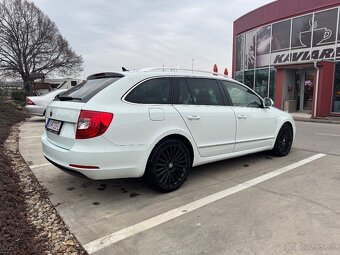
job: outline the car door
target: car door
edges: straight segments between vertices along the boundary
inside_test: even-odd
[[[195,141],[201,156],[206,157],[219,155],[232,152],[234,148],[236,129],[235,115],[230,107],[225,106],[220,87],[218,83],[215,79],[201,78],[187,78],[177,77],[175,80],[173,104],[176,110],[178,111]]]
[[[232,81],[222,81],[222,85],[226,93],[233,105],[232,108],[235,113],[237,123],[236,142],[234,150],[236,152],[262,148],[267,147],[271,147],[275,141],[275,135],[276,115],[268,108],[264,108],[262,100],[259,96],[247,87]]]

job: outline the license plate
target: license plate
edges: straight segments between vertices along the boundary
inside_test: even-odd
[[[61,129],[61,127],[63,122],[56,120],[52,119],[48,119],[48,121],[46,125],[46,130],[47,130],[53,133],[59,134]]]

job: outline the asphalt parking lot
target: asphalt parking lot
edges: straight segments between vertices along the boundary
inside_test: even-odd
[[[239,158],[205,165],[192,169],[187,182],[177,191],[165,194],[158,193],[149,187],[140,179],[130,179],[98,181],[77,178],[64,173],[46,161],[42,155],[40,137],[44,129],[44,118],[33,117],[21,126],[19,150],[39,181],[50,192],[50,199],[65,222],[90,254],[340,254],[340,125],[302,122],[297,122],[297,136],[291,153],[286,157],[280,158],[274,157],[269,153],[260,153]]]

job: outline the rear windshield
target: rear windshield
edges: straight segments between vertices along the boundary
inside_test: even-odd
[[[58,95],[55,99],[57,101],[66,101],[83,102],[87,102],[94,96],[99,92],[108,86],[120,79],[122,77],[116,77],[114,78],[104,78],[89,80],[87,80]]]

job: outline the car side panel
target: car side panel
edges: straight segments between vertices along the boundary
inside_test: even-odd
[[[264,147],[272,145],[275,140],[276,121],[276,117],[275,112],[268,108],[237,107],[232,107],[236,115],[237,122],[236,143],[235,147],[234,152],[255,149],[260,147]]]
[[[235,114],[229,106],[219,106],[187,105],[175,105],[174,107],[177,109],[198,146],[199,152],[202,157],[208,157],[232,152],[234,148],[235,144],[236,125],[235,118]],[[191,119],[191,116],[197,116],[198,119]]]

